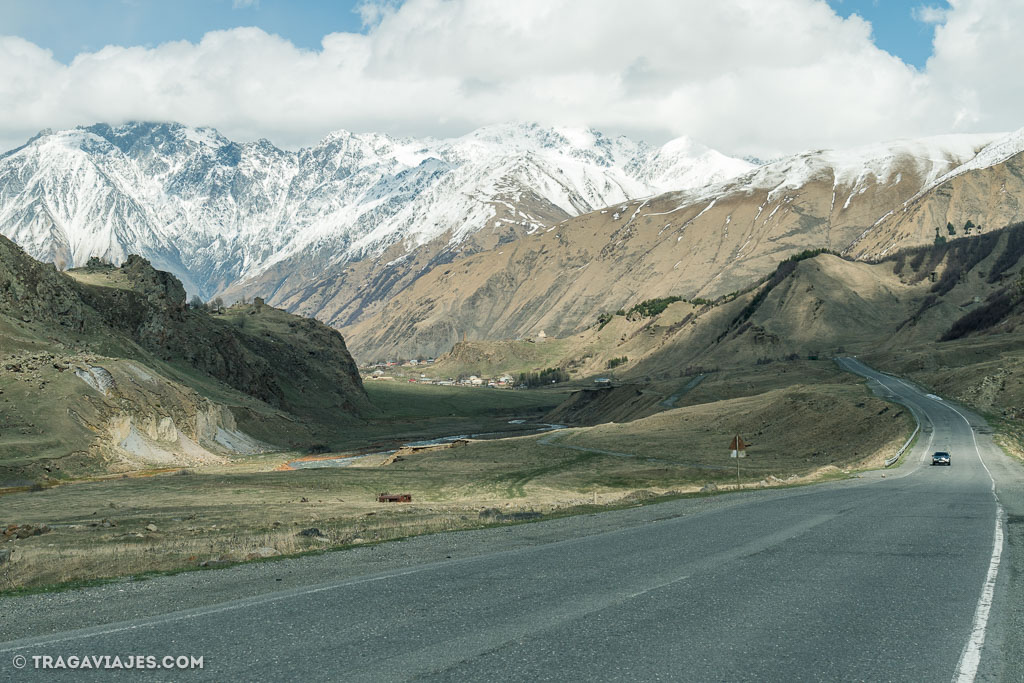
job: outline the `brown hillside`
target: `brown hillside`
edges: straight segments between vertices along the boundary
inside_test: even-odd
[[[829,359],[837,354],[904,353],[909,349],[939,349],[952,330],[979,319],[966,335],[1012,335],[1024,317],[1018,272],[1024,255],[1024,226],[903,252],[874,265],[823,253],[782,263],[771,277],[747,292],[708,304],[673,303],[653,317],[615,314],[593,321],[580,333],[534,345],[527,342],[475,342],[457,345],[455,354],[466,368],[486,358],[486,367],[498,374],[522,363],[521,350],[546,350],[540,367],[561,367],[579,381],[603,375],[638,384],[663,383],[658,389],[667,397],[684,378],[727,369],[812,358]],[[442,374],[450,368],[444,359],[431,371]],[[1012,302],[1007,313],[996,305],[1002,297]]]
[[[675,193],[613,207],[565,221],[550,229],[436,266],[420,263],[418,277],[387,301],[376,303],[362,315],[341,324],[359,357],[442,353],[465,333],[476,339],[517,338],[545,330],[553,336],[565,337],[583,330],[599,313],[630,306],[641,300],[671,295],[712,298],[747,287],[771,271],[781,259],[809,248],[825,248],[865,258],[893,252],[895,248],[932,243],[937,226],[948,239],[965,238],[964,223],[969,219],[986,233],[1016,217],[1017,205],[1009,190],[1022,162],[1017,158],[995,167],[970,171],[915,197],[925,180],[914,160],[896,167],[898,182],[867,175],[846,186],[825,170],[798,187],[724,186],[705,196]],[[958,227],[950,236],[944,226],[953,219]],[[993,192],[1002,198],[996,203],[988,202]],[[908,212],[893,212],[907,202]]]
[[[261,305],[238,305],[218,314],[186,307],[182,285],[170,275],[154,270],[145,259],[130,257],[121,269],[98,265],[64,274],[33,260],[7,239],[0,240],[0,486],[100,472],[217,462],[228,455],[310,443],[316,434],[373,412],[341,335],[322,324]]]

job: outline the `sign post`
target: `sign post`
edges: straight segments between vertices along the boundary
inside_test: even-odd
[[[742,457],[746,457],[745,450],[749,444],[745,443],[739,435],[735,435],[730,443],[729,447],[731,451],[731,457],[735,458],[737,466],[736,472],[737,480],[737,490],[741,489],[740,478],[740,466],[739,459]]]

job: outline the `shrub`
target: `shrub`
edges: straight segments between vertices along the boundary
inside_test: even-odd
[[[923,263],[928,251],[926,248],[917,248],[908,250],[906,251],[913,254],[909,263],[912,270],[916,273],[920,268]]]
[[[948,341],[966,336],[971,333],[989,329],[1004,320],[1016,307],[1019,301],[1005,288],[994,293],[985,304],[968,312],[954,323],[949,330],[940,337],[939,341]]]
[[[612,369],[628,362],[628,357],[624,356],[610,359],[606,362],[606,369]]]
[[[517,383],[518,386],[524,386],[529,388],[567,381],[569,380],[569,373],[565,370],[561,368],[548,368],[539,372],[520,373]]]
[[[642,317],[654,317],[661,314],[669,305],[675,302],[682,301],[681,297],[675,296],[651,299],[640,302],[629,309],[627,315],[631,317],[635,313]]]
[[[902,250],[896,255],[896,257],[893,271],[895,275],[901,275],[903,270],[906,263],[906,251]]]
[[[755,312],[769,293],[795,271],[798,261],[804,259],[794,257],[782,262],[770,276],[764,286],[734,319],[730,327],[735,327],[747,321]],[[815,255],[824,251],[820,250]]]

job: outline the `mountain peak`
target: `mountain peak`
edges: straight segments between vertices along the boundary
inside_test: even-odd
[[[332,132],[316,145],[294,152],[279,149],[267,140],[238,144],[211,129],[171,122],[133,121],[117,125],[99,124],[52,133],[0,162],[0,226],[35,256],[70,266],[83,264],[93,255],[118,261],[136,252],[179,277],[190,292],[208,296],[244,278],[254,277],[283,260],[314,250],[330,254],[332,262],[342,263],[377,255],[399,244],[406,251],[447,234],[455,245],[486,227],[519,233],[541,228],[580,213],[670,189],[692,188],[746,171],[747,165],[685,140],[657,149],[624,137],[611,138],[594,129],[543,126],[532,122],[491,125],[449,140],[403,139],[377,133]]]
[[[138,148],[165,148],[183,146],[189,149],[202,149],[214,151],[232,143],[211,127],[193,127],[174,122],[130,121],[115,127],[101,122],[81,129],[102,137],[127,154]]]

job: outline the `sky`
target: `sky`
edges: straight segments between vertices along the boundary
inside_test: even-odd
[[[902,137],[1015,130],[1024,125],[1024,78],[1016,65],[1024,63],[1024,0],[493,0],[0,0],[0,150],[15,147],[42,129],[137,120],[169,120],[215,128],[235,140],[267,139],[287,149],[311,145],[333,130],[372,131],[401,136],[457,136],[484,125],[513,121],[594,128],[659,144],[684,135],[729,154],[768,157],[822,147],[848,147]]]
[[[872,29],[871,38],[875,45],[911,65],[921,69],[932,54],[935,21],[926,21],[930,9],[934,20],[950,8],[948,1],[923,3],[919,0],[829,0],[828,5],[843,19],[855,13],[870,22]]]

